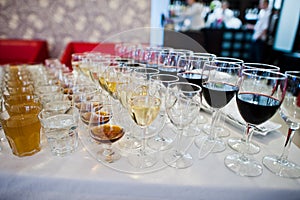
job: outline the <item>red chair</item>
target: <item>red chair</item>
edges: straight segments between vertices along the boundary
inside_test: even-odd
[[[49,58],[49,54],[48,45],[47,41],[43,40],[35,40],[13,39],[0,39],[0,64],[31,64],[44,63],[45,59]]]
[[[61,63],[65,64],[68,67],[72,70],[71,60],[71,56],[73,53],[77,53],[90,52],[90,51],[94,52],[98,52],[105,53],[113,55],[115,54],[115,43],[102,43],[84,42],[70,42],[66,47],[60,59]]]

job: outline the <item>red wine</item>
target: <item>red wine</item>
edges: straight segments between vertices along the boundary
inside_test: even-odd
[[[202,87],[202,82],[207,80],[208,78],[208,77],[204,75],[202,79],[202,74],[189,72],[181,72],[183,73],[178,73],[178,75],[182,77],[183,78],[184,78],[189,82],[197,85]]]
[[[211,107],[216,108],[221,108],[228,104],[229,102],[234,96],[238,90],[238,87],[233,85],[228,84],[219,82],[210,82],[206,83],[203,83],[202,87],[203,95],[206,101]]]
[[[245,121],[251,124],[260,124],[266,121],[272,117],[275,113],[279,107],[281,103],[280,101],[274,98],[269,96],[252,93],[241,93],[236,96],[237,101],[237,104],[239,111],[241,115]]]

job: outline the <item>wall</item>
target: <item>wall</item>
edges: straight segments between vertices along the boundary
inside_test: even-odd
[[[147,0],[57,0],[0,0],[0,38],[46,39],[48,41],[51,57],[59,57],[64,49],[66,44],[70,41],[82,41],[101,42],[116,34],[120,34],[122,31],[131,30],[138,27],[150,27],[151,1]],[[135,35],[137,42],[141,36],[141,41],[147,36],[142,35]]]

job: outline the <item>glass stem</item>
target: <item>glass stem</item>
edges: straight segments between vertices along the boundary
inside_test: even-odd
[[[161,113],[159,114],[163,117],[161,117],[163,121],[162,127],[160,131],[158,132],[158,136],[159,138],[163,138],[162,134],[162,130],[164,127],[166,123],[166,118],[165,113]]]
[[[147,131],[148,127],[144,127],[142,133],[142,140],[141,153],[143,157],[146,153],[146,137],[145,137],[148,131],[148,129]]]
[[[176,147],[176,152],[179,153],[181,152],[181,141],[183,134],[184,130],[185,129],[182,128],[178,129],[179,132],[177,136]]]
[[[107,144],[107,145],[104,152],[103,153],[104,157],[105,155],[105,161],[110,163],[111,161],[112,163],[113,159],[112,155],[113,157],[112,144],[108,143],[110,144]]]
[[[242,150],[242,157],[243,159],[247,159],[246,155],[245,157],[245,152],[247,152],[247,150],[250,146],[250,141],[253,134],[253,127],[249,124],[247,123],[245,130],[244,136],[243,140],[244,139],[246,145],[244,145],[245,147],[246,148]]]
[[[281,160],[287,160],[290,148],[295,132],[298,128],[292,128],[292,126],[290,126],[288,130],[287,137],[286,135],[286,140],[284,146],[283,151],[280,157]]]
[[[220,115],[220,109],[215,109],[215,111],[213,112],[211,125],[208,138],[209,140],[213,140],[217,138],[217,134],[216,130],[217,122],[219,121]]]

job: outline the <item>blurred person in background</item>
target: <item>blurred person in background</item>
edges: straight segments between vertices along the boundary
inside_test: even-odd
[[[264,60],[264,54],[266,47],[267,36],[270,17],[271,13],[271,9],[269,9],[269,0],[260,0],[259,6],[260,10],[258,15],[258,19],[255,25],[248,25],[247,28],[252,29],[253,29],[252,43],[252,47],[250,49],[250,56],[251,62],[263,62]]]
[[[204,6],[202,2],[203,1],[191,0],[186,0],[187,6],[187,8],[183,11],[179,17],[180,17],[183,22],[183,26],[182,29],[185,30],[199,30],[203,28],[204,28],[205,24],[204,17],[203,11],[204,13]]]

